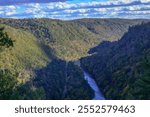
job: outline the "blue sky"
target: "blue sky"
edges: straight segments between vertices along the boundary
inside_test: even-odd
[[[82,18],[125,18],[134,19],[141,18],[150,19],[150,0],[0,0],[0,17],[7,18],[46,18],[61,19],[66,20]]]

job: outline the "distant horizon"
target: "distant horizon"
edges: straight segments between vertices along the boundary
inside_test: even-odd
[[[107,19],[111,18],[128,19],[150,19],[150,0],[12,0],[1,0],[0,3],[0,17],[3,18],[25,19],[30,18],[47,18],[52,19],[67,20],[71,20],[87,18],[96,18]]]
[[[108,20],[111,19],[116,20],[114,19],[127,20],[150,20],[150,17],[149,19],[147,18],[148,19],[144,18],[134,18],[136,19],[132,18],[134,19],[128,18],[91,18],[93,17],[89,18],[84,18],[70,19],[60,19],[46,18],[47,17],[43,18],[45,17],[41,18],[6,18],[0,17],[0,19],[12,19],[16,20],[14,19],[18,20],[31,19],[45,19],[54,20],[67,21],[79,20],[90,19],[97,19],[106,20],[104,19]]]

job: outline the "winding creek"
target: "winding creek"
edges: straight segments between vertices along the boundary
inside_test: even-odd
[[[88,73],[82,68],[84,75],[84,77],[85,79],[93,90],[95,94],[94,98],[92,99],[95,100],[105,100],[105,99],[97,85],[97,84],[90,74]],[[75,64],[81,67],[80,62],[78,61],[76,62],[75,63]]]

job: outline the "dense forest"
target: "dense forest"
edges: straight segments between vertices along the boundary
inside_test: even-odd
[[[148,22],[148,20],[135,20],[115,19],[83,19],[68,21],[57,20],[47,19],[0,19],[0,24],[4,25],[9,26],[14,29],[14,28],[20,30],[18,31],[23,32],[23,31],[29,35],[34,35],[34,36],[43,47],[47,54],[50,55],[54,55],[58,58],[68,60],[75,60],[81,58],[79,57],[87,56],[87,53],[90,48],[95,46],[104,40],[112,41],[120,39],[123,35],[124,33],[128,31],[129,26],[135,25],[144,22]],[[47,48],[50,48],[50,50],[46,52]]]
[[[150,93],[149,95],[150,89],[150,23],[145,23],[140,25],[134,26],[129,28],[128,32],[124,34],[124,35],[119,41],[111,42],[105,41],[101,43],[96,47],[93,48],[88,52],[92,55],[81,59],[83,67],[91,73],[94,77],[104,94],[107,99],[150,99]]]
[[[150,99],[146,94],[149,90],[149,56],[148,44],[149,34],[149,24],[145,24],[150,20],[106,19],[82,19],[69,21],[65,21],[48,19],[0,19],[0,92],[0,99],[93,99],[94,95],[93,91],[85,79],[82,69],[78,66],[74,64],[74,61],[81,59],[82,66],[94,77],[97,83],[107,99]],[[147,90],[143,90],[146,86]]]
[[[0,69],[0,99],[9,99],[11,93],[12,93],[17,81],[16,80],[14,77],[11,73],[11,72],[6,69]],[[11,38],[7,35],[8,34],[4,32],[4,28],[0,28],[0,55],[1,53],[1,52],[5,50],[6,48],[13,47],[13,40],[11,40]]]
[[[1,62],[0,77],[0,99],[52,99],[92,99],[94,95],[93,91],[92,90],[84,79],[83,74],[80,68],[72,63],[70,62],[59,60],[55,58],[55,59],[50,62],[47,67],[36,70],[33,72],[37,75],[27,80],[25,76],[24,78],[22,73],[17,73],[19,68],[16,69],[16,71],[12,68],[8,69],[6,65],[5,67],[4,65],[7,61],[8,60],[3,60],[4,64],[2,63]],[[8,52],[10,52],[14,49],[16,45],[15,42],[18,40],[12,40],[4,30],[4,28],[0,28],[0,43],[1,59],[4,55],[4,51],[7,54],[11,54]],[[22,60],[22,59],[18,62],[23,62],[21,63],[26,64],[24,67],[29,64]],[[30,63],[31,68],[34,63]],[[63,69],[62,69],[65,65],[66,67],[67,68]],[[20,54],[25,54],[25,52],[24,52]],[[26,62],[31,62],[27,60],[26,60]],[[21,67],[21,64],[19,63],[18,66],[20,65]],[[32,55],[30,55],[32,59]],[[16,57],[18,57],[17,54]],[[35,52],[37,51],[32,51]]]

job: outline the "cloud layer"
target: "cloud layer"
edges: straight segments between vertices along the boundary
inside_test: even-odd
[[[14,5],[26,3],[43,3],[56,2],[64,2],[67,0],[1,0],[0,3],[1,6],[10,5]]]
[[[66,0],[46,0],[52,2],[44,3],[35,3],[14,5],[14,4],[7,6],[0,6],[0,17],[15,18],[47,18],[64,19],[68,19],[85,18],[89,18],[93,17],[100,18],[150,18],[150,0],[103,0],[86,0],[89,2],[80,2],[75,3],[74,0],[67,2],[68,1],[64,2]],[[25,0],[28,1],[36,1],[34,0]],[[40,2],[42,0],[36,0]],[[4,0],[7,1],[11,1],[9,0]],[[16,1],[20,1],[18,0],[13,0]],[[23,0],[21,1],[26,1],[24,0]]]

